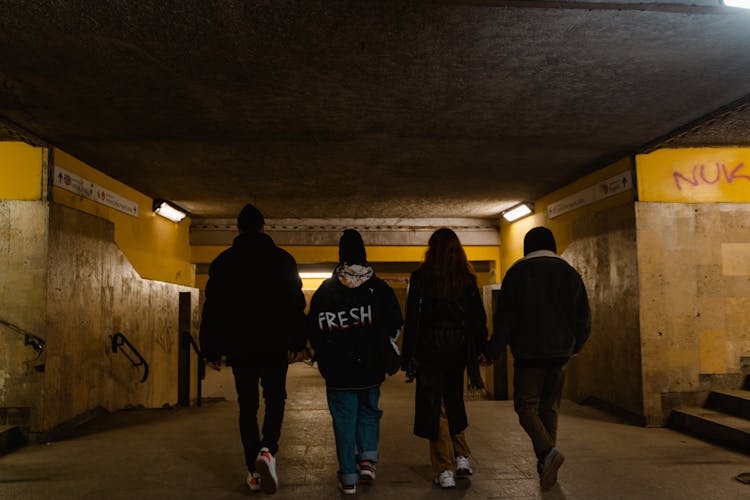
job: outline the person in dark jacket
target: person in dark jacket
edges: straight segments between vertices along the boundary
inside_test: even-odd
[[[479,358],[485,347],[487,337],[486,316],[473,271],[456,234],[448,228],[438,229],[430,238],[425,261],[410,277],[403,345],[404,368],[408,377],[415,377],[417,382],[415,408],[414,434],[429,439],[432,467],[436,483],[445,488],[455,487],[455,476],[462,477],[472,474],[469,459],[470,451],[463,432],[468,425],[464,402],[464,372],[468,370],[470,388],[482,389],[483,385],[479,372]]]
[[[535,227],[524,236],[524,256],[508,270],[502,284],[494,318],[494,334],[488,346],[488,356],[494,359],[510,345],[514,360],[514,404],[520,423],[531,439],[538,462],[537,468],[542,489],[550,489],[557,481],[557,472],[565,458],[556,448],[558,412],[564,379],[566,362],[581,350],[590,333],[590,313],[586,290],[580,274],[556,253],[556,244],[552,232],[545,227]]]
[[[347,229],[340,238],[339,263],[330,278],[323,282],[312,298],[308,317],[309,337],[319,369],[326,382],[328,406],[332,417],[339,467],[339,487],[344,494],[355,494],[358,480],[374,480],[376,463],[378,458],[379,423],[383,411],[378,408],[381,384],[385,378],[387,350],[394,349],[403,322],[400,307],[391,287],[375,276],[367,262],[365,248],[361,236],[356,230]]]
[[[209,365],[217,369],[221,356],[226,355],[233,372],[238,397],[240,430],[248,472],[247,483],[252,491],[276,492],[278,484],[274,457],[277,453],[285,405],[288,362],[300,360],[305,344],[305,301],[295,259],[285,251],[276,246],[270,237],[264,233],[264,217],[257,208],[248,203],[240,212],[237,223],[240,234],[235,238],[231,247],[220,254],[210,265],[200,330],[201,350]],[[257,414],[259,406],[258,382],[263,386],[265,412],[261,437],[258,427]]]

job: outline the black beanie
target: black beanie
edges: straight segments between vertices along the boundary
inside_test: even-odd
[[[239,214],[237,220],[237,225],[240,233],[249,233],[260,232],[261,228],[265,223],[263,215],[256,207],[251,204],[246,204]]]
[[[542,226],[538,226],[528,231],[524,239],[524,256],[525,256],[532,252],[540,250],[548,250],[556,253],[556,244],[553,233],[547,228]]]
[[[341,236],[339,243],[339,262],[351,265],[364,265],[367,263],[364,243],[360,233],[354,229],[346,229]]]

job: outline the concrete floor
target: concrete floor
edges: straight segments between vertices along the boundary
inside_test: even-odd
[[[382,402],[381,457],[374,486],[360,488],[357,495],[371,499],[410,498],[592,499],[750,499],[750,487],[733,479],[740,473],[750,471],[750,457],[713,446],[666,429],[648,429],[626,425],[594,409],[564,401],[558,447],[567,455],[556,487],[545,494],[540,491],[530,444],[517,422],[511,403],[476,400],[468,401],[470,427],[467,432],[475,475],[452,490],[441,490],[431,485],[427,442],[411,435],[414,385],[404,384],[401,373],[384,384]],[[31,446],[0,458],[0,499],[227,499],[266,496],[249,492],[244,483],[245,474],[237,426],[237,404],[231,400],[208,404],[201,408],[119,412],[88,425],[76,437],[60,442]],[[335,473],[337,468],[330,419],[325,402],[324,387],[316,369],[299,363],[291,368],[288,383],[289,397],[278,463],[280,486],[276,498],[287,499],[339,497]],[[234,396],[230,370],[210,374],[205,387],[207,396]]]

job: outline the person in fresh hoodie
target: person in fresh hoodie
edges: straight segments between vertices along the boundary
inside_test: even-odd
[[[564,456],[556,447],[558,411],[565,375],[565,367],[569,359],[580,351],[589,337],[591,324],[590,312],[585,285],[579,273],[556,253],[556,244],[553,233],[547,227],[539,226],[528,231],[524,239],[524,257],[510,267],[503,280],[494,317],[494,334],[488,345],[488,358],[495,359],[510,345],[514,359],[514,406],[521,425],[531,439],[538,462],[537,469],[542,489],[547,490],[556,484],[558,470],[564,461]]]
[[[344,494],[355,494],[358,480],[374,481],[378,452],[379,428],[382,411],[378,406],[381,385],[385,378],[387,350],[394,349],[403,322],[399,304],[391,287],[377,277],[367,262],[365,247],[361,236],[355,229],[346,229],[339,240],[339,262],[331,277],[323,282],[312,298],[308,315],[308,334],[320,372],[326,383],[328,405],[332,417],[339,468],[338,475],[339,487]]]

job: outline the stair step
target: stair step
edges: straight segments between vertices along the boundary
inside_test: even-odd
[[[750,391],[739,389],[719,389],[711,391],[705,404],[707,408],[739,417],[750,420]]]
[[[24,445],[26,440],[20,426],[12,425],[0,425],[0,456],[10,452]]]
[[[710,441],[750,454],[750,420],[745,419],[704,408],[694,407],[682,407],[672,411],[667,426],[702,439]]]

